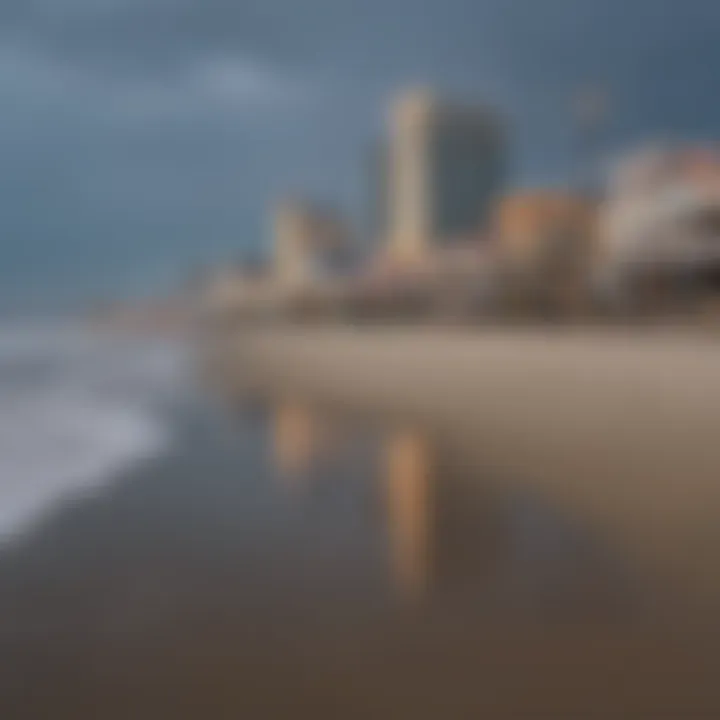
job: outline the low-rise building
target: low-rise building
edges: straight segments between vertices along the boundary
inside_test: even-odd
[[[533,263],[546,254],[552,244],[562,239],[573,245],[573,249],[587,256],[595,251],[597,207],[594,202],[572,193],[547,190],[523,192],[507,196],[499,202],[496,212],[494,230],[500,253],[508,262],[522,264]]]
[[[590,300],[590,281],[597,252],[597,207],[595,201],[567,192],[540,190],[520,193],[506,197],[499,203],[495,217],[494,232],[499,263],[502,267],[502,288],[506,306],[514,308],[523,313],[573,313],[587,307]]]
[[[638,152],[622,160],[612,173],[601,215],[601,235],[605,273],[610,285],[620,292],[628,292],[641,285],[663,286],[666,290],[720,289],[720,147],[655,147]]]
[[[302,201],[292,200],[279,203],[274,213],[274,276],[278,284],[288,292],[303,289],[321,282],[339,272],[350,262],[350,232],[348,226],[337,213]]]
[[[200,314],[213,322],[246,318],[268,317],[280,311],[282,299],[277,285],[266,268],[238,263],[221,267],[207,275],[199,291],[198,309]]]

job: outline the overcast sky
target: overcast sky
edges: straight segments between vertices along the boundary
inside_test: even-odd
[[[0,0],[0,301],[112,295],[169,283],[192,267],[261,247],[268,240],[267,207],[278,194],[299,192],[335,204],[361,219],[368,202],[367,147],[380,130],[385,102],[401,85],[423,83],[501,106],[512,126],[514,181],[524,185],[561,182],[567,175],[570,134],[568,108],[574,90],[589,82],[607,86],[613,110],[607,143],[614,147],[629,146],[645,137],[720,137],[720,97],[716,89],[720,67],[720,2],[711,0],[244,0]]]

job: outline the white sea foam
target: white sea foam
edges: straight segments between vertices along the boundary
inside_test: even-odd
[[[180,348],[119,336],[99,335],[69,325],[14,325],[0,326],[0,541],[14,535],[36,523],[57,504],[71,501],[79,495],[98,491],[131,465],[160,453],[170,441],[171,431],[166,411],[168,402],[176,399],[183,386],[184,358]]]

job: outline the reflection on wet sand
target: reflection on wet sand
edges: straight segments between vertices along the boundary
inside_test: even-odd
[[[297,400],[286,400],[276,403],[273,419],[273,451],[278,474],[290,490],[299,490],[302,483],[309,480],[312,465],[321,449],[322,441],[322,431],[317,415],[312,412],[310,407]]]
[[[273,463],[282,482],[306,508],[315,507],[321,499],[297,491],[320,481],[345,503],[324,511],[339,515],[348,527],[362,526],[368,535],[375,517],[392,593],[408,599],[473,598],[489,608],[537,613],[560,612],[613,612],[631,602],[626,570],[591,533],[539,497],[518,493],[503,493],[488,485],[481,471],[451,450],[434,434],[414,422],[397,422],[374,428],[374,442],[357,450],[340,429],[346,420],[325,408],[321,412],[308,401],[295,398],[275,402],[272,426]],[[368,455],[377,457],[375,462],[367,463]],[[368,544],[378,542],[367,536]]]
[[[430,443],[420,430],[411,426],[402,426],[389,430],[380,444],[381,470],[377,479],[384,521],[387,528],[390,570],[399,589],[411,596],[422,595],[430,582],[433,521],[433,456]],[[294,492],[305,488],[324,459],[333,454],[339,456],[342,466],[342,454],[338,452],[338,440],[327,427],[332,423],[309,403],[295,398],[275,401],[272,428],[273,458],[277,474],[288,489]],[[343,477],[338,477],[337,482],[343,482]]]
[[[386,469],[387,514],[392,569],[398,586],[410,596],[421,595],[427,588],[432,570],[431,547],[434,529],[433,486],[433,460],[430,445],[419,431],[406,428],[390,433],[387,442]]]

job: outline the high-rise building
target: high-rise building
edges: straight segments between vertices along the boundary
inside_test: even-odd
[[[489,219],[494,199],[501,191],[506,171],[506,157],[503,128],[495,114],[486,108],[440,102],[426,91],[413,91],[401,97],[392,109],[387,164],[388,236],[390,253],[395,256],[411,258],[420,255],[431,246],[448,244],[476,234]]]

